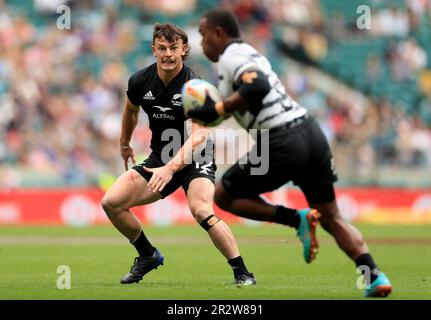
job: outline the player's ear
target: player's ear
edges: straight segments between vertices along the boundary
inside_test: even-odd
[[[217,38],[219,38],[223,35],[224,31],[220,26],[216,26],[214,29],[214,33]]]
[[[155,46],[153,45],[151,46],[152,50],[153,56],[156,57]]]

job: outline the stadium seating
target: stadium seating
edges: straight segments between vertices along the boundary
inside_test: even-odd
[[[12,73],[7,69],[14,52],[6,54],[6,63],[0,58],[0,106],[8,105],[19,110],[27,107],[16,95],[20,77],[26,76],[35,83],[41,84],[41,92],[46,89],[49,95],[42,95],[46,100],[36,106],[37,113],[22,112],[17,119],[8,117],[8,108],[0,108],[3,122],[0,131],[0,179],[4,185],[35,186],[94,185],[108,174],[115,176],[122,172],[121,161],[118,161],[117,136],[106,134],[105,126],[113,124],[107,120],[120,118],[123,95],[129,74],[152,61],[151,50],[152,24],[169,22],[177,24],[189,31],[195,29],[201,15],[221,2],[217,0],[197,0],[193,11],[177,15],[170,15],[144,10],[140,1],[109,1],[91,2],[69,1],[72,11],[72,31],[66,35],[74,34],[78,27],[84,28],[77,33],[84,46],[77,52],[71,53],[71,61],[63,61],[63,57],[57,57],[57,65],[45,71],[62,70],[56,67],[65,63],[63,70],[71,82],[59,83],[49,78],[36,81],[32,66],[27,66]],[[387,54],[392,45],[405,41],[407,37],[377,36],[363,32],[354,32],[358,5],[370,5],[373,14],[388,7],[405,9],[406,3],[402,0],[389,1],[355,0],[326,0],[318,2],[318,8],[324,19],[324,27],[302,26],[302,30],[320,33],[327,45],[324,57],[313,62],[316,67],[376,101],[377,109],[382,101],[389,101],[391,107],[413,117],[418,116],[431,126],[431,104],[420,87],[419,73],[399,81],[394,78]],[[58,14],[37,11],[33,1],[5,0],[6,14],[14,18],[21,17],[36,33],[31,39],[19,42],[23,60],[37,58],[40,53],[54,56],[63,43],[55,24]],[[299,102],[305,96],[315,94],[320,88],[310,88],[305,75],[292,75],[289,65],[274,45],[284,38],[286,25],[290,23],[270,16],[266,25],[271,28],[270,36],[259,38],[256,29],[258,19],[251,14],[249,20],[242,23],[243,35],[246,41],[256,41],[283,81],[297,81],[297,89],[288,87]],[[54,137],[61,124],[56,123],[58,115],[51,119],[48,115],[59,96],[66,101],[67,108],[74,110],[81,108],[98,108],[96,112],[87,112],[80,127],[88,136],[80,144],[75,142],[51,149],[38,141],[45,139],[46,131]],[[345,106],[340,106],[328,96],[322,96],[326,116],[323,120],[332,139],[335,155],[340,151],[344,156],[340,164],[356,164],[358,147],[346,157],[342,141],[360,139],[349,136],[348,127],[334,130],[332,122],[343,114]],[[341,183],[345,185],[360,184],[402,184],[409,180],[404,177],[387,182],[373,176],[363,177],[351,174],[356,170],[340,170]],[[417,28],[409,33],[427,53],[431,53],[431,25],[429,16],[424,13]],[[111,107],[104,108],[93,101],[94,97],[83,92],[82,81],[87,76],[105,93],[115,97]],[[192,48],[192,56],[188,62],[203,77],[216,82],[214,67],[203,55],[193,54]],[[338,30],[342,29],[348,34],[339,38],[326,25],[341,14],[344,18],[344,27],[337,26]],[[107,68],[112,62],[117,62],[120,75],[115,84],[106,83]],[[138,126],[139,151],[146,155],[150,135],[145,130]],[[124,27],[125,22],[132,38],[121,50],[117,44],[119,30]],[[398,159],[387,160],[380,157],[379,144],[369,143],[376,155],[375,166],[397,163]],[[27,121],[34,125],[34,140],[17,133]],[[370,137],[369,141],[396,141],[399,133],[394,131],[387,140],[385,136]],[[371,79],[368,71],[370,62],[378,62],[379,72]],[[105,23],[112,5],[115,19],[110,31]],[[81,155],[93,161],[92,165],[82,165]],[[103,151],[98,150],[88,135],[98,140],[97,147],[106,146]],[[36,162],[42,169],[33,170],[31,162]],[[141,117],[141,127],[146,128],[145,117]],[[51,43],[38,44],[52,36]],[[431,55],[427,61],[427,68],[431,68]],[[194,33],[194,47],[198,40]],[[412,172],[411,167],[407,167],[405,172]],[[79,116],[72,113],[72,119]],[[267,6],[268,11],[275,9]]]
[[[430,118],[427,113],[419,108],[419,102],[424,94],[418,91],[417,75],[400,82],[392,79],[385,56],[390,44],[400,42],[406,39],[391,37],[374,37],[361,35],[347,39],[341,39],[331,45],[328,54],[321,63],[322,69],[361,91],[377,99],[387,98],[394,106],[400,108],[408,114],[419,114],[431,126]],[[358,15],[354,9],[360,5],[369,5],[374,12],[388,5],[392,7],[405,9],[406,5],[403,0],[374,2],[360,0],[346,1],[328,0],[320,2],[322,10],[328,21],[339,11],[343,14],[346,27],[354,25]],[[417,30],[413,31],[412,35],[427,52],[431,53],[431,23],[428,16],[424,15]],[[371,82],[367,78],[367,59],[371,56],[376,56],[379,60],[381,71],[379,78]],[[431,67],[431,59],[428,57],[427,66]]]

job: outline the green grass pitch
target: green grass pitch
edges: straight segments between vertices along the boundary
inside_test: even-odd
[[[307,266],[302,257],[302,247],[293,230],[281,226],[265,224],[256,227],[232,225],[232,230],[236,236],[241,253],[250,269],[256,275],[257,285],[253,287],[237,288],[231,285],[233,275],[225,260],[212,244],[206,233],[198,225],[161,228],[145,227],[145,232],[154,245],[165,255],[165,264],[147,275],[138,285],[120,285],[119,280],[130,268],[136,253],[128,241],[111,226],[101,226],[85,228],[51,227],[0,227],[0,299],[167,299],[171,300],[180,299],[245,299],[362,299],[362,291],[356,288],[358,276],[353,263],[338,248],[333,239],[320,228],[318,234],[321,245],[317,260]],[[431,226],[380,226],[358,225],[368,242],[371,251],[378,265],[389,276],[395,290],[388,299],[431,299]],[[66,264],[71,270],[71,288],[61,290],[56,287],[58,276],[57,267]]]

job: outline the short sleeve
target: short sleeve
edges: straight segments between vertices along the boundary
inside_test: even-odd
[[[229,54],[224,56],[222,61],[220,61],[221,65],[222,76],[228,79],[232,79],[233,82],[236,82],[239,76],[246,70],[252,67],[257,67],[256,64],[245,55],[243,54]]]
[[[129,100],[132,104],[137,106],[141,104],[139,98],[137,94],[137,86],[136,75],[132,75],[129,79],[128,83],[127,96]]]

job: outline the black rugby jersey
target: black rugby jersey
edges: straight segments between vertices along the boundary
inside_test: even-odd
[[[149,120],[149,127],[152,132],[151,147],[152,151],[160,154],[164,146],[171,141],[161,141],[161,137],[164,130],[169,129],[176,129],[181,135],[181,145],[183,145],[185,140],[184,127],[185,118],[181,97],[181,90],[184,83],[191,79],[199,78],[193,71],[193,70],[184,64],[182,69],[176,77],[166,87],[158,75],[156,63],[155,63],[135,73],[129,78],[128,85],[127,95],[132,104],[141,106],[143,110],[147,113]]]

